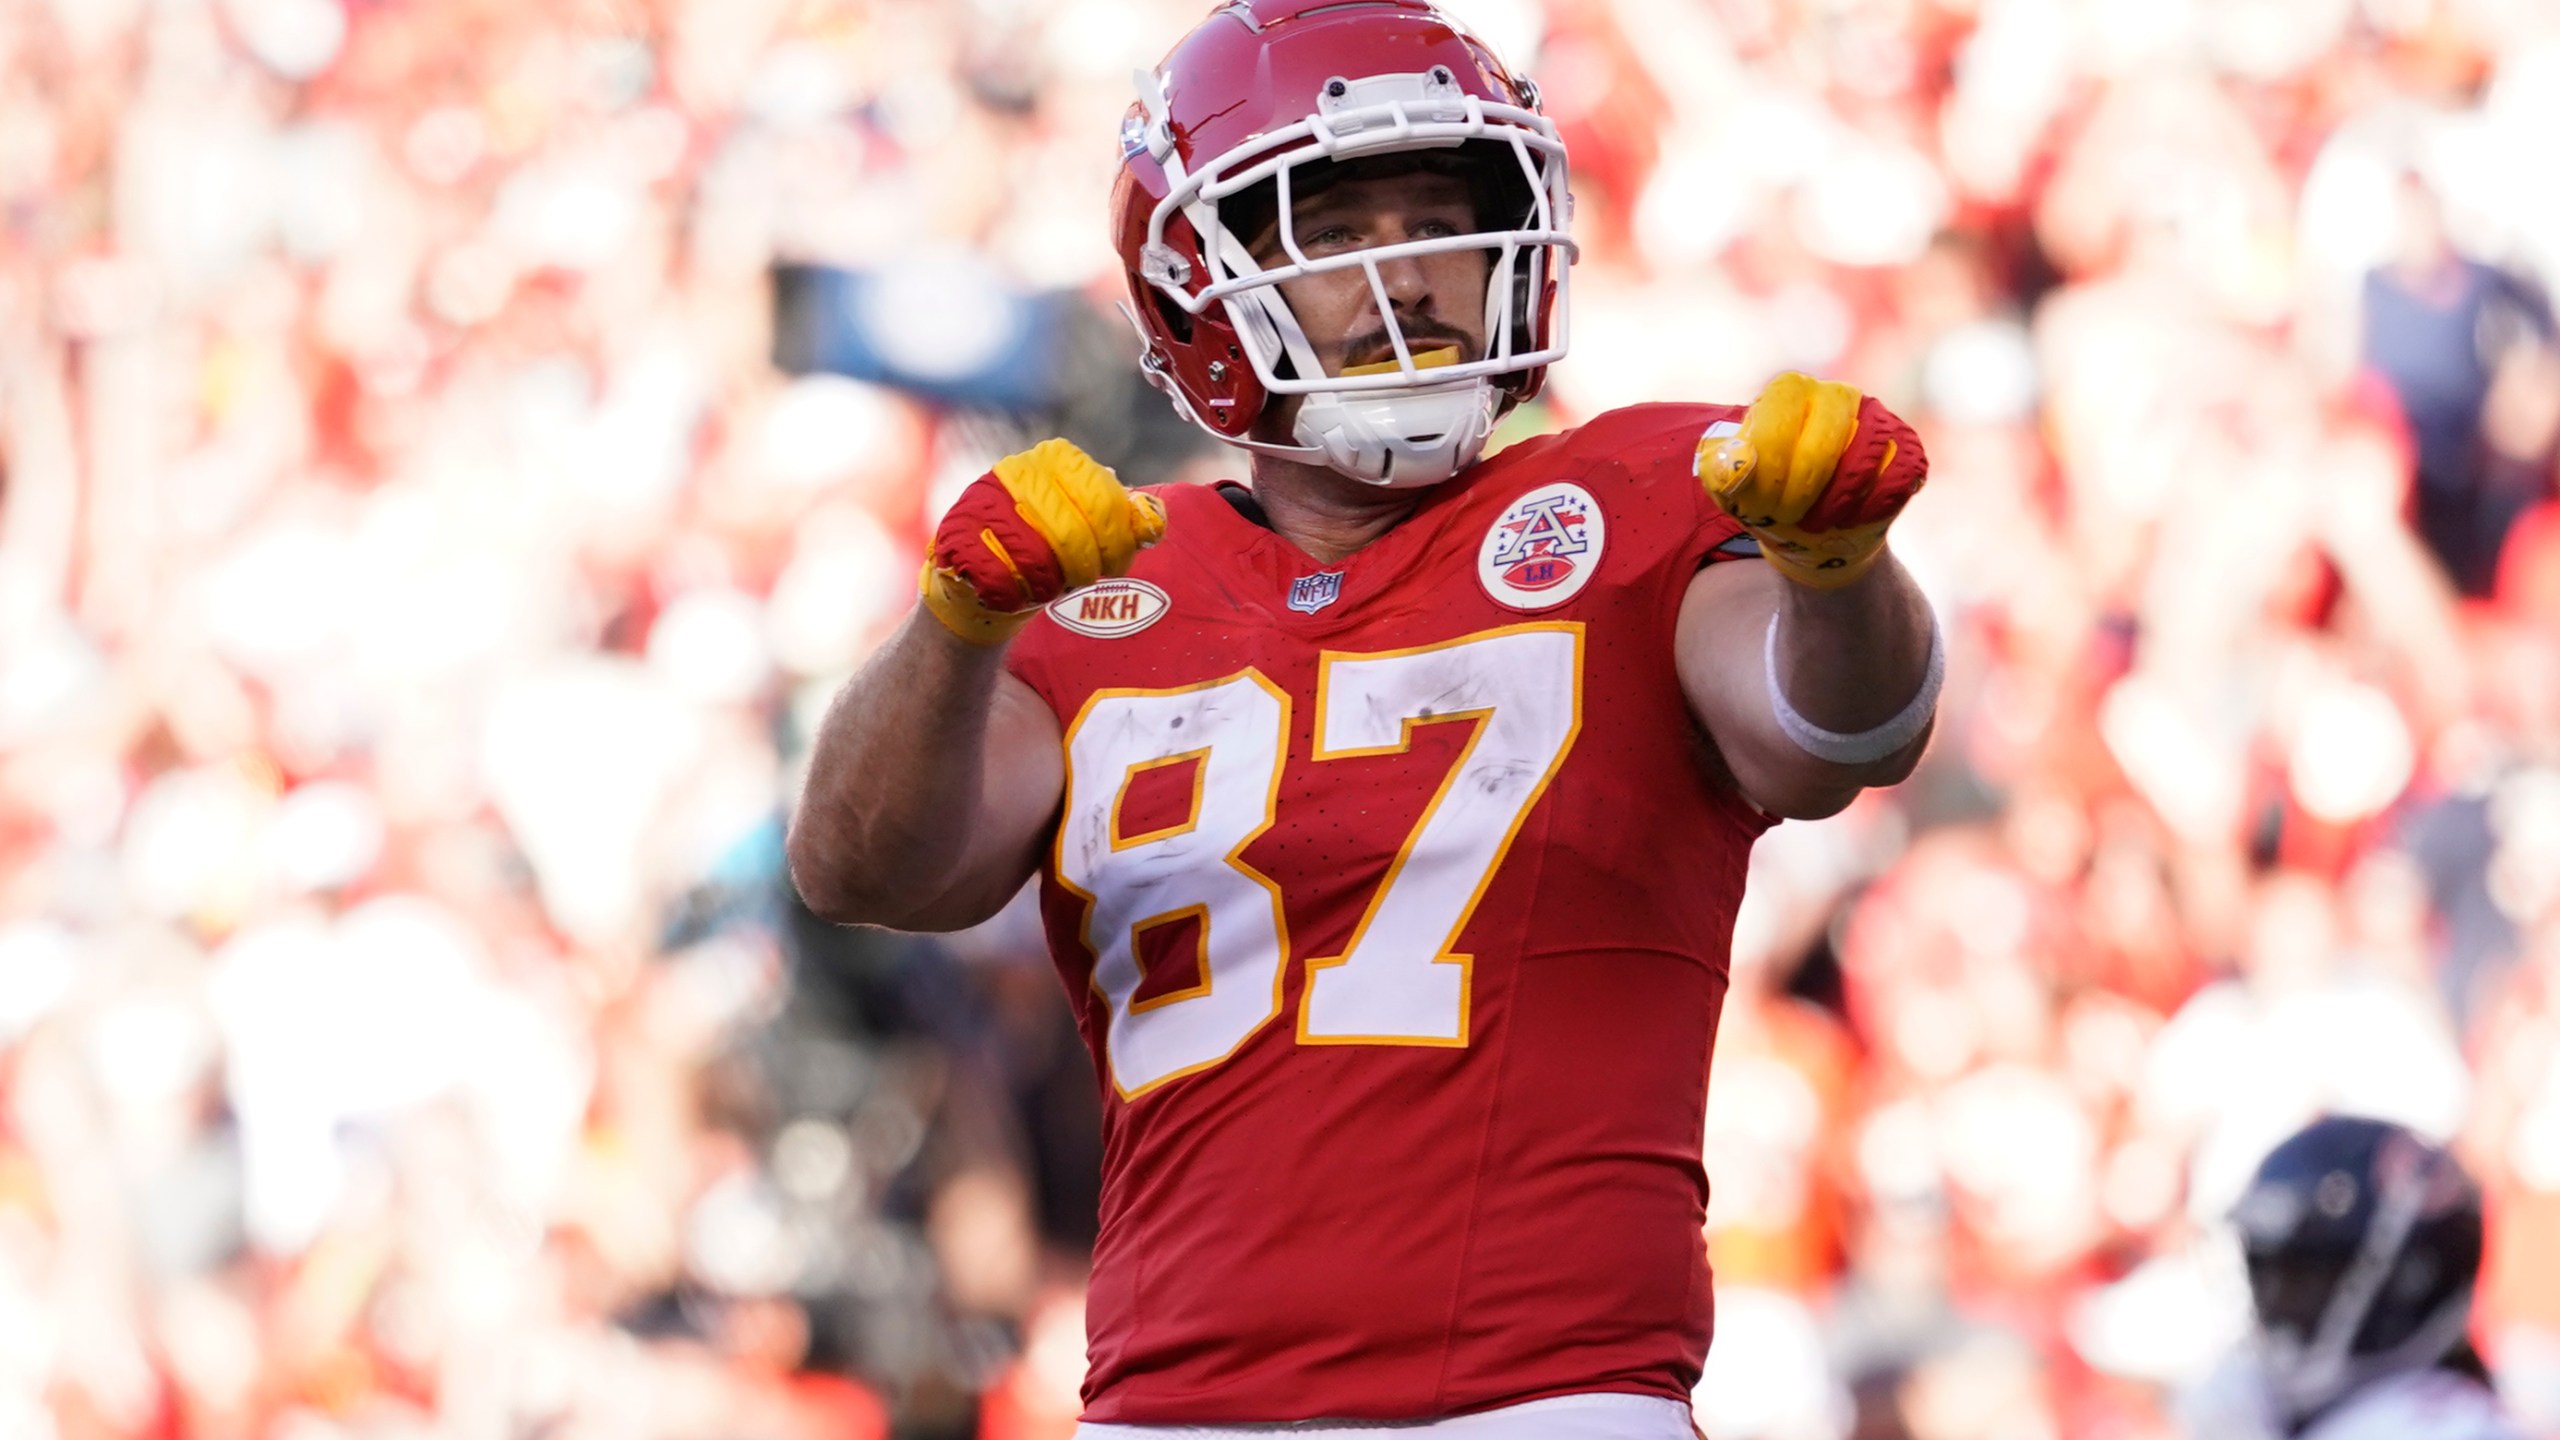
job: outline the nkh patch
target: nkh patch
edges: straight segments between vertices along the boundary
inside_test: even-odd
[[[1135,633],[1157,622],[1170,608],[1169,594],[1148,581],[1124,577],[1107,579],[1059,599],[1047,608],[1052,618],[1070,631],[1097,638],[1114,638]]]
[[[1292,581],[1286,604],[1288,609],[1311,615],[1339,599],[1344,571],[1317,572]]]
[[[1579,485],[1561,482],[1531,490],[1512,502],[1490,526],[1479,549],[1478,578],[1490,597],[1507,607],[1525,611],[1545,610],[1566,602],[1588,584],[1602,557],[1607,523],[1594,497]]]

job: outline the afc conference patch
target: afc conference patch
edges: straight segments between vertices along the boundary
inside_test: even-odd
[[[1286,604],[1290,610],[1312,615],[1339,599],[1344,571],[1317,572],[1292,581]]]
[[[1479,549],[1477,574],[1488,595],[1503,606],[1522,611],[1546,610],[1569,600],[1589,582],[1603,554],[1606,526],[1599,505],[1587,490],[1566,481],[1535,488],[1514,500],[1490,526]]]

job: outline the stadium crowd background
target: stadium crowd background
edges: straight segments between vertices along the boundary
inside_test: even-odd
[[[1236,473],[1135,385],[1104,228],[1127,79],[1203,13],[1196,0],[22,0],[0,12],[0,1436],[740,1440],[1065,1436],[1082,1359],[1078,1281],[1095,1199],[1093,1084],[1031,926],[1015,916],[945,944],[824,928],[791,906],[779,827],[816,709],[902,612],[936,504],[1007,448],[1063,431],[1142,481]],[[2560,1435],[2560,377],[2542,285],[2560,276],[2560,8],[2510,0],[1463,0],[1455,7],[1538,81],[1572,148],[1580,207],[1572,356],[1520,430],[1651,397],[1745,399],[1782,365],[1855,381],[1918,422],[1936,471],[1895,542],[1941,606],[1954,663],[1932,757],[1911,784],[1759,846],[1705,1136],[1723,1317],[1700,1412],[1717,1440],[2023,1440],[2176,1435],[2173,1394],[2240,1335],[2215,1217],[2264,1146],[2324,1103],[2384,1113],[2459,1142],[2493,1207],[2478,1339],[2533,1427]]]

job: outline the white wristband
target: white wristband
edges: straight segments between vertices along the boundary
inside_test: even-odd
[[[1815,725],[1790,706],[1780,682],[1777,661],[1778,615],[1772,614],[1764,650],[1767,686],[1779,727],[1795,745],[1822,760],[1844,765],[1867,765],[1900,751],[1923,732],[1932,718],[1943,680],[1945,667],[1943,633],[1933,613],[1931,618],[1930,649],[1924,677],[1916,694],[1900,712],[1874,728],[1854,733],[1838,733]]]

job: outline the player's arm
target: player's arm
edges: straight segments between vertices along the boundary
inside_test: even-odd
[[[970,645],[920,608],[834,700],[816,737],[803,794],[786,842],[791,874],[805,904],[826,919],[914,930],[964,929],[1000,909],[1037,869],[1042,841],[1061,801],[1063,772],[1058,721],[1035,691],[1003,669],[1003,648]]]
[[[1790,374],[1773,382],[1745,416],[1739,434],[1701,442],[1697,470],[1711,497],[1759,540],[1766,560],[1714,564],[1696,574],[1685,593],[1676,634],[1678,672],[1687,698],[1744,797],[1767,813],[1795,819],[1836,814],[1862,789],[1907,777],[1927,743],[1943,663],[1930,606],[1885,545],[1886,529],[1926,476],[1926,458],[1909,427],[1852,388]]]
[[[1129,495],[1106,470],[1062,440],[1003,460],[964,494],[941,523],[922,580],[924,603],[832,703],[814,744],[807,781],[786,842],[791,876],[805,903],[827,919],[919,930],[958,929],[992,916],[1033,873],[1061,800],[1064,772],[1058,720],[1035,690],[1004,670],[1004,647],[1042,605],[1106,576],[1124,573],[1137,549],[1162,535],[1163,512],[1150,497]]]
[[[1768,563],[1745,560],[1712,565],[1693,578],[1684,598],[1678,629],[1678,667],[1692,711],[1709,732],[1742,794],[1763,811],[1788,818],[1817,818],[1841,811],[1861,789],[1896,783],[1908,776],[1926,746],[1932,715],[1922,712],[1915,733],[1873,760],[1828,759],[1807,749],[1782,726],[1772,697],[1781,692],[1804,722],[1825,732],[1852,737],[1888,724],[1919,694],[1928,671],[1931,640],[1930,609],[1905,571],[1888,553],[1853,583],[1833,591],[1810,591],[1785,579]],[[1777,634],[1775,665],[1767,663],[1771,619]]]

